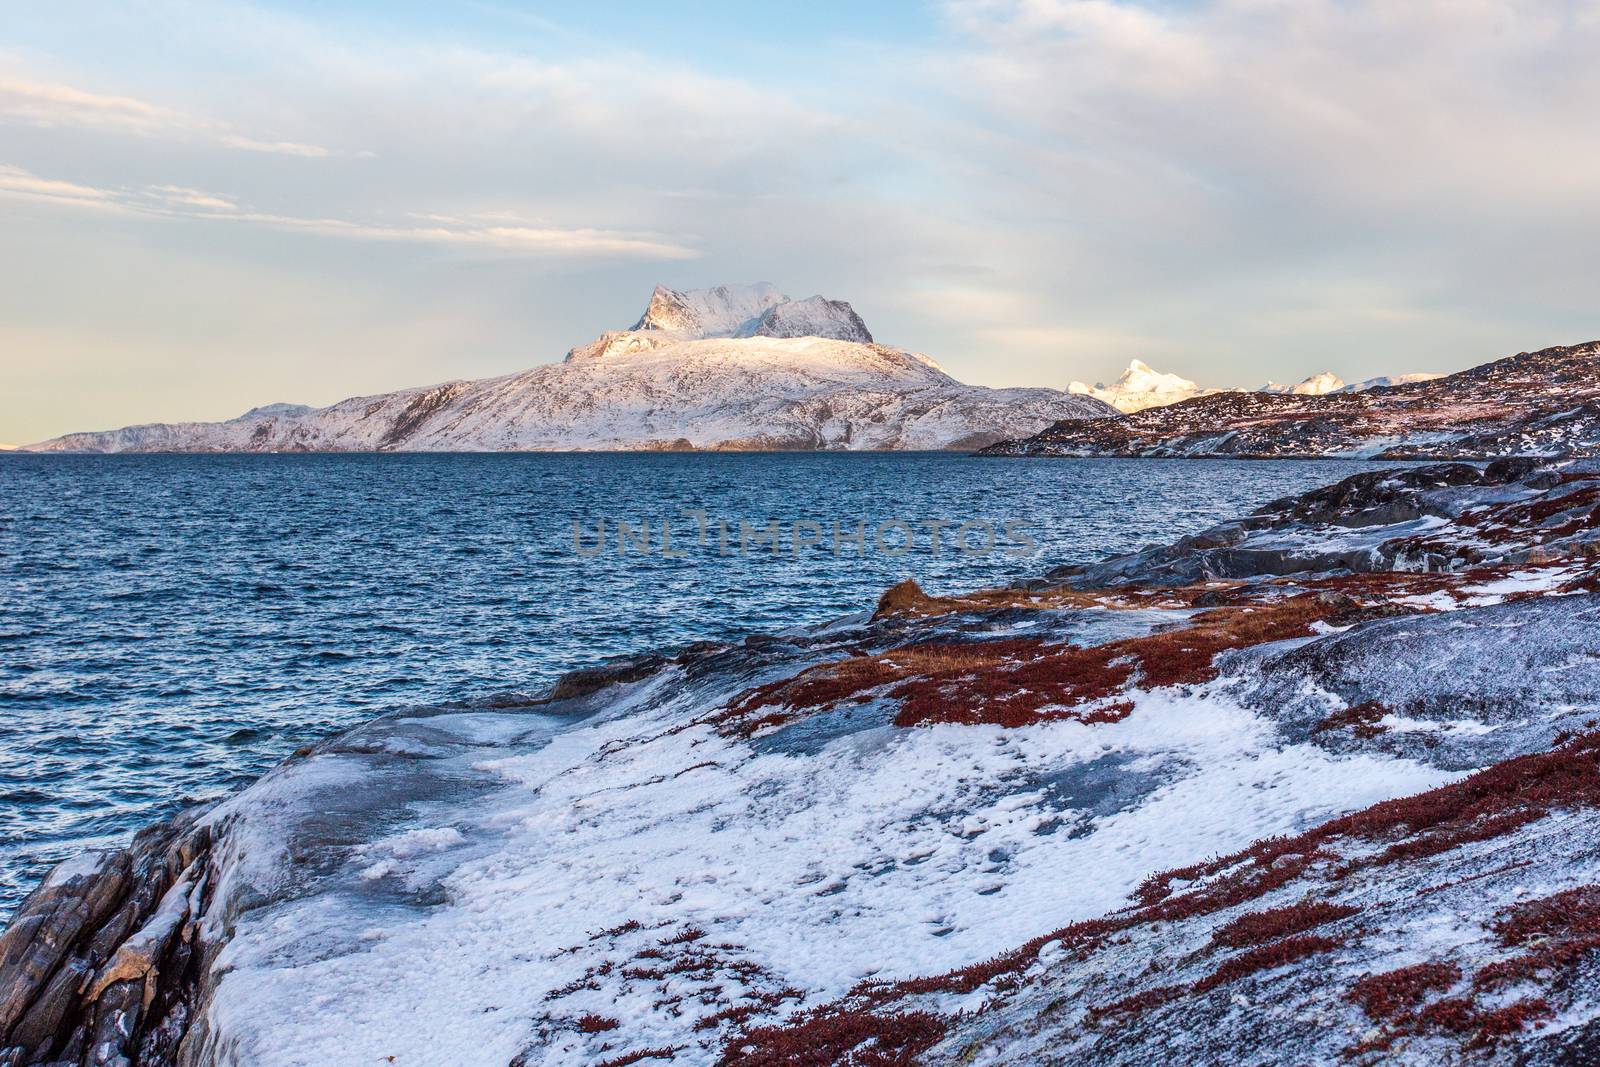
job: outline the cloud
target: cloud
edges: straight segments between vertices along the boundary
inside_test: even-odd
[[[413,212],[407,217],[429,221],[430,225],[365,221],[327,217],[305,217],[243,209],[233,197],[175,185],[151,185],[135,193],[40,177],[14,165],[0,165],[0,198],[19,199],[56,206],[118,212],[168,220],[217,221],[266,226],[278,229],[356,240],[394,242],[488,250],[525,257],[573,257],[681,260],[696,258],[700,253],[689,244],[655,233],[618,231],[589,227],[565,227],[520,223],[510,213],[496,212],[468,218]]]
[[[233,134],[220,136],[220,143],[229,147],[247,151],[294,156],[305,158],[326,158],[336,154],[331,150],[320,146],[284,141],[268,142]]]
[[[192,126],[192,121],[176,112],[131,97],[91,93],[68,86],[11,79],[0,79],[0,114],[12,119],[47,127],[68,125],[120,129],[143,134],[149,134]]]
[[[1217,210],[1279,211],[1292,203],[1302,225],[1342,227],[1351,219],[1373,226],[1415,219],[1469,219],[1485,207],[1543,212],[1577,205],[1591,218],[1597,207],[1589,175],[1600,161],[1600,141],[1591,118],[1600,102],[1600,70],[1591,59],[1600,42],[1600,22],[1591,3],[1444,2],[1390,3],[1383,0],[1212,1],[1159,7],[1107,0],[958,0],[946,9],[973,46],[962,62],[972,102],[1039,146],[1043,181],[1067,180],[1123,216],[1164,195]],[[1136,179],[1131,198],[1120,179]]]
[[[102,211],[124,210],[124,206],[115,192],[77,183],[39,177],[19,167],[0,164],[0,197],[64,206]]]
[[[148,137],[203,138],[233,149],[306,158],[324,158],[341,154],[329,148],[297,142],[261,140],[232,131],[228,124],[144,101],[130,96],[95,93],[67,85],[14,79],[0,79],[0,118],[41,127],[75,127],[106,130]]]
[[[215,209],[226,211],[235,211],[237,206],[233,200],[222,195],[174,185],[162,185],[158,186],[147,186],[142,192],[146,196],[173,206]]]

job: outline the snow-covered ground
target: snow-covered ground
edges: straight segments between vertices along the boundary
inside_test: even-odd
[[[260,873],[231,875],[227,893],[280,899],[241,918],[218,965],[226,970],[209,1012],[215,1040],[230,1062],[261,1064],[396,1062],[502,1065],[521,1053],[527,1063],[591,1064],[611,1054],[665,1045],[680,1048],[678,1062],[711,1063],[731,1027],[715,1018],[733,1008],[762,1008],[764,996],[794,989],[782,1010],[832,1001],[863,980],[901,978],[967,965],[1048,930],[1116,908],[1149,872],[1233,850],[1259,837],[1300,831],[1324,817],[1441,783],[1449,774],[1406,758],[1333,756],[1312,744],[1282,745],[1267,718],[1207,693],[1147,694],[1119,724],[1050,723],[1018,730],[953,725],[903,731],[868,709],[856,728],[813,740],[725,738],[699,715],[726,695],[669,673],[548,736],[545,727],[571,711],[452,715],[364,730],[363,747],[410,749],[412,730],[426,726],[427,780],[447,779],[461,795],[395,807],[371,838],[259,863],[342,797],[364,797],[397,771],[394,758],[329,750],[279,772],[219,813]],[[584,1035],[579,1020],[588,1014],[619,1020],[618,1029]],[[318,872],[312,892],[302,881],[308,864]]]
[[[887,592],[877,610],[820,627],[662,653],[569,677],[546,697],[417,710],[383,717],[302,753],[245,791],[138,847],[58,870],[0,945],[0,978],[69,1020],[74,988],[104,990],[83,1024],[110,1050],[138,1044],[141,1064],[680,1064],[1277,1062],[1566,1062],[1600,1037],[1600,851],[1591,844],[1600,806],[1600,468],[1509,461],[1366,472],[1166,546],[1052,573],[1023,587],[938,599],[907,583]],[[118,887],[143,925],[117,924]],[[87,908],[112,917],[79,933]]]

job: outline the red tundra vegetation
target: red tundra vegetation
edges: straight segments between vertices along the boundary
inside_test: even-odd
[[[1357,982],[1348,996],[1374,1020],[1391,1022],[1410,1017],[1415,1008],[1431,993],[1448,990],[1461,980],[1462,972],[1458,966],[1448,963],[1422,963],[1386,972],[1368,975]]]
[[[1210,681],[1218,675],[1213,661],[1220,652],[1312,634],[1311,624],[1347,613],[1355,606],[1349,599],[1305,593],[1274,601],[1203,611],[1180,628],[1084,648],[1029,638],[913,645],[809,668],[798,675],[749,690],[715,719],[721,729],[743,736],[848,702],[863,702],[882,696],[902,702],[893,722],[903,727],[934,723],[987,724],[1015,727],[1051,720],[1115,722],[1129,710],[1121,703],[1084,712],[1075,709],[1117,696],[1132,684],[1149,689]]]

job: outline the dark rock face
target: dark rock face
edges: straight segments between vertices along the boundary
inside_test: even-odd
[[[208,901],[212,875],[209,866],[210,832],[197,808],[141,832],[128,848],[94,853],[62,865],[22,906],[0,940],[0,1063],[9,1067],[45,1063],[97,1065],[162,1065],[175,1063],[209,958],[200,917]]]
[[[1224,523],[1173,543],[1079,567],[1060,568],[1046,574],[1047,582],[1092,589],[1130,584],[1173,585],[1211,579],[1238,579],[1326,572],[1443,571],[1477,563],[1523,562],[1562,553],[1583,554],[1600,549],[1600,478],[1581,463],[1560,476],[1525,459],[1507,459],[1480,468],[1459,463],[1363,473],[1306,494],[1269,503],[1250,516]]]
[[[1350,393],[1305,396],[1255,393],[1218,393],[1113,419],[1058,423],[1033,437],[991,446],[983,454],[1021,456],[1301,457],[1368,454],[1393,459],[1589,456],[1600,453],[1600,341],[1524,353],[1430,381]]]

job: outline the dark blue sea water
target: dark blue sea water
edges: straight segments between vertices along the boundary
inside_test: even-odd
[[[15,456],[0,457],[0,916],[9,911],[51,864],[85,846],[115,843],[183,801],[239,788],[298,746],[395,707],[535,690],[563,671],[629,651],[809,624],[871,607],[884,587],[910,575],[935,592],[981,587],[1177,536],[1283,496],[1368,468],[1357,462],[1006,460],[939,454],[537,454],[533,455]],[[981,520],[996,527],[994,551],[956,551],[950,526],[936,554],[924,522]],[[650,552],[618,550],[615,521],[650,526]],[[780,551],[739,541],[741,520],[756,530],[780,523]],[[913,549],[894,555],[906,531],[889,526],[880,551],[875,528],[896,519],[913,526]],[[606,551],[593,557],[574,550],[575,519],[589,548],[606,522]],[[832,543],[834,521],[849,535],[863,522],[867,550]],[[661,522],[671,522],[673,559],[661,554]],[[689,509],[706,512],[707,536],[702,544]],[[803,536],[823,543],[794,550],[795,523]],[[1036,542],[1026,555],[1004,528]],[[982,525],[966,531],[974,548],[987,540]],[[717,523],[730,525],[725,555]]]

